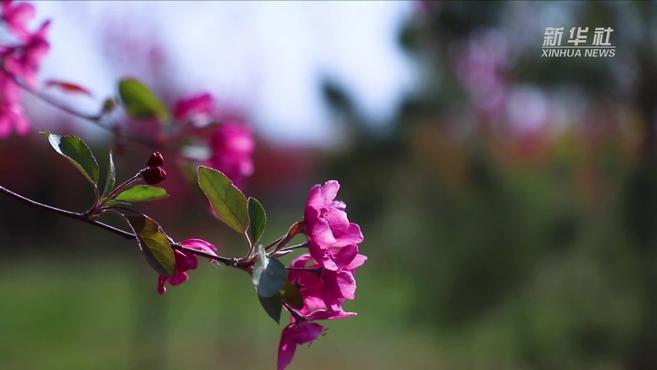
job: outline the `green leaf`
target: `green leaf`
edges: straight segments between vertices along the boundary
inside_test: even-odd
[[[262,236],[266,227],[267,219],[265,211],[261,203],[255,198],[249,197],[248,200],[248,213],[250,222],[249,225],[249,235],[251,239],[252,244],[256,244]]]
[[[136,185],[119,193],[114,199],[117,201],[132,203],[133,202],[143,202],[155,200],[167,197],[168,195],[165,189],[158,187],[147,185]]]
[[[157,222],[150,218],[145,216],[125,216],[137,237],[138,244],[142,253],[151,267],[158,273],[169,277],[174,275],[175,271],[175,257],[168,238]]]
[[[106,199],[101,203],[105,206],[114,205],[129,206],[133,205],[129,202],[117,201],[113,199]]]
[[[284,285],[287,280],[288,273],[285,267],[281,262],[274,258],[267,258],[267,265],[261,273],[257,288],[258,295],[265,297],[270,297],[278,293],[279,291]]]
[[[280,322],[281,313],[282,309],[282,300],[281,295],[278,293],[270,297],[266,297],[258,296],[261,305],[265,311],[272,319],[278,323]]]
[[[283,301],[292,307],[298,309],[302,308],[304,303],[303,298],[297,286],[293,285],[289,281],[285,281],[284,285],[280,290],[280,295]]]
[[[252,283],[257,287],[259,283],[261,275],[267,266],[268,258],[262,245],[259,245],[257,248],[255,262],[253,266],[252,279]]]
[[[104,189],[103,192],[103,197],[110,193],[114,188],[116,180],[116,171],[112,152],[110,151],[109,153],[108,166]]]
[[[239,233],[244,233],[249,223],[249,218],[247,210],[247,200],[243,193],[221,172],[211,168],[199,166],[198,171],[198,183],[201,189],[210,203],[216,217],[232,229]]]
[[[132,78],[125,78],[120,81],[118,88],[120,96],[127,113],[131,117],[140,119],[151,118],[157,118],[160,122],[165,123],[169,117],[169,113],[165,104],[153,93],[151,89],[136,79]]]
[[[89,148],[79,137],[70,135],[58,135],[47,132],[42,132],[56,152],[68,159],[83,175],[89,181],[96,186],[99,179],[99,167],[95,157]]]
[[[277,260],[266,256],[263,246],[258,246],[258,250],[256,254],[256,260],[253,268],[252,279],[257,291],[260,304],[264,309],[268,315],[278,323],[280,321],[281,309],[283,302],[282,294],[284,286],[287,281],[287,271],[283,265]]]

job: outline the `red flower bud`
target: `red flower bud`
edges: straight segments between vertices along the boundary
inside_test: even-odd
[[[163,155],[159,152],[155,152],[153,153],[152,153],[147,163],[148,168],[149,167],[158,167],[163,165],[164,163]]]
[[[142,177],[146,183],[152,185],[157,184],[163,181],[166,177],[166,171],[162,167],[156,166],[158,167],[150,167],[142,171],[141,174]]]

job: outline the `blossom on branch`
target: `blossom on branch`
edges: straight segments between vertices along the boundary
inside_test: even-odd
[[[218,125],[216,128],[210,141],[211,156],[207,164],[212,167],[224,173],[227,177],[231,179],[235,185],[241,188],[245,179],[253,174],[254,170],[253,159],[252,159],[255,148],[255,141],[249,127],[240,123],[232,122]]]
[[[354,271],[365,263],[367,257],[358,253],[357,246],[351,245],[336,252],[335,260],[339,269],[335,271],[322,268],[309,254],[302,255],[293,261],[292,266],[299,269],[308,269],[308,271],[294,270],[289,272],[288,279],[298,285],[304,301],[304,306],[301,310],[302,313],[309,314],[318,309],[327,309],[334,312],[343,312],[342,306],[345,300],[355,300],[356,283]]]
[[[343,202],[335,200],[340,186],[336,180],[329,180],[322,186],[318,185],[312,186],[305,210],[304,228],[308,241],[309,253],[302,254],[292,262],[288,272],[288,282],[298,290],[302,300],[301,307],[286,307],[292,316],[292,323],[282,330],[278,355],[278,370],[284,370],[292,360],[297,345],[312,342],[324,332],[323,326],[314,322],[318,320],[335,320],[356,316],[355,312],[344,311],[343,305],[345,301],[355,299],[356,287],[355,270],[365,263],[367,257],[359,253],[358,245],[364,238],[358,225],[349,221],[345,212],[346,206]]]
[[[2,5],[2,14],[0,18],[7,26],[9,30],[13,35],[22,40],[25,40],[30,36],[27,28],[27,24],[35,15],[35,10],[33,5],[28,3],[16,3],[10,0],[3,0]]]
[[[11,33],[18,39],[19,43],[11,45],[0,45],[0,61],[1,65],[0,74],[0,138],[7,137],[14,131],[22,136],[29,131],[30,125],[21,104],[21,92],[16,79],[22,80],[28,87],[36,87],[37,75],[42,60],[49,50],[50,46],[46,38],[50,23],[49,19],[43,22],[37,30],[30,32],[27,27],[27,23],[34,17],[34,7],[30,4],[24,3],[16,4],[8,0],[4,0],[0,17]]]
[[[186,281],[189,277],[187,271],[196,269],[198,265],[197,256],[191,253],[178,250],[174,250],[175,262],[175,272],[173,276],[169,277],[162,275],[159,276],[157,290],[159,294],[164,294],[166,290],[165,284],[168,283],[173,286],[176,286]],[[199,239],[187,239],[179,243],[181,246],[201,252],[217,257],[217,248],[212,244],[206,241]]]
[[[195,121],[199,119],[207,119],[214,114],[214,103],[212,95],[209,93],[206,92],[188,97],[177,101],[173,109],[173,112],[175,119],[181,122],[191,121]]]
[[[9,136],[13,130],[20,135],[24,135],[28,133],[30,128],[29,122],[26,116],[21,103],[21,94],[20,87],[13,81],[11,76],[4,71],[0,71],[0,139]]]
[[[334,271],[339,270],[336,259],[338,255],[334,249],[361,243],[364,239],[359,225],[349,222],[346,211],[346,206],[343,202],[335,200],[340,186],[336,180],[329,180],[323,186],[317,185],[312,187],[306,204],[304,216],[306,234],[308,238],[309,252],[322,267]]]
[[[293,318],[291,323],[282,330],[279,346],[277,370],[284,370],[291,362],[296,351],[296,346],[312,342],[321,336],[325,329],[322,325],[316,323],[304,321],[295,322]]]
[[[208,141],[209,157],[203,164],[218,170],[225,174],[239,188],[243,187],[245,179],[254,173],[253,156],[255,148],[255,140],[250,127],[235,119],[229,119],[225,122],[217,113],[212,95],[206,91],[177,101],[173,109],[174,118],[182,123],[202,127],[214,124]]]

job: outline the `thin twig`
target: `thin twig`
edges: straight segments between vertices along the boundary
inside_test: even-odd
[[[271,253],[271,256],[275,257],[279,257],[287,255],[293,252],[294,250],[307,247],[309,243],[306,242],[298,244],[290,246],[289,246],[276,250]]]
[[[135,234],[123,230],[105,223],[90,218],[86,215],[81,213],[66,210],[38,202],[10,190],[0,185],[0,192],[24,203],[34,208],[46,209],[52,213],[77,220],[97,227],[115,234],[129,240],[134,240],[137,238]],[[178,250],[191,253],[200,256],[217,261],[228,266],[241,268],[245,267],[243,261],[238,259],[220,256],[216,256],[200,251],[182,246],[178,243],[171,243],[171,248]]]
[[[113,135],[119,138],[133,141],[152,149],[160,149],[165,147],[165,144],[142,137],[127,134],[120,132],[120,128],[117,126],[109,126],[103,123],[103,118],[106,116],[102,113],[98,114],[90,114],[81,112],[56,100],[45,94],[30,87],[24,83],[13,74],[1,66],[0,67],[0,71],[11,78],[13,82],[17,84],[22,89],[38,99],[64,112],[92,123],[96,126],[111,133]]]
[[[308,272],[312,273],[319,274],[322,272],[322,269],[317,268],[313,268],[295,267],[287,267],[285,268],[289,271]]]

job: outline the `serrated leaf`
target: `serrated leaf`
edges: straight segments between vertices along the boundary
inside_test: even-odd
[[[136,185],[121,192],[114,198],[116,201],[132,203],[137,202],[143,202],[155,200],[164,198],[169,196],[165,189],[158,187],[147,185]]]
[[[71,135],[58,135],[47,132],[42,132],[56,152],[68,159],[83,175],[89,181],[96,186],[99,179],[99,167],[95,157],[90,149],[79,137]]]
[[[257,243],[264,233],[267,221],[266,213],[261,203],[255,198],[249,197],[248,200],[249,229],[249,235],[253,244]]]
[[[289,305],[294,308],[301,309],[304,304],[303,298],[299,290],[299,288],[288,281],[286,281],[283,286],[280,290],[280,295],[283,301]]]
[[[112,152],[110,150],[108,160],[108,166],[103,193],[103,197],[110,193],[114,188],[116,180],[116,171]]]
[[[198,171],[198,184],[204,194],[210,203],[216,217],[225,224],[237,232],[243,234],[248,226],[249,222],[249,218],[247,208],[247,200],[243,193],[236,187],[233,184],[229,178],[219,171],[208,167],[199,166]]]
[[[166,106],[156,95],[151,89],[136,79],[132,78],[125,78],[120,81],[118,89],[120,97],[128,115],[134,118],[142,119],[151,118],[157,118],[160,122],[165,123],[169,117],[169,113]]]
[[[265,311],[275,322],[279,323],[281,315],[282,307],[282,300],[281,295],[278,293],[270,297],[257,296],[261,305]]]
[[[151,267],[158,273],[169,277],[174,275],[175,271],[175,257],[168,238],[157,222],[145,216],[126,216],[127,220],[137,237],[138,244],[142,253]]]

